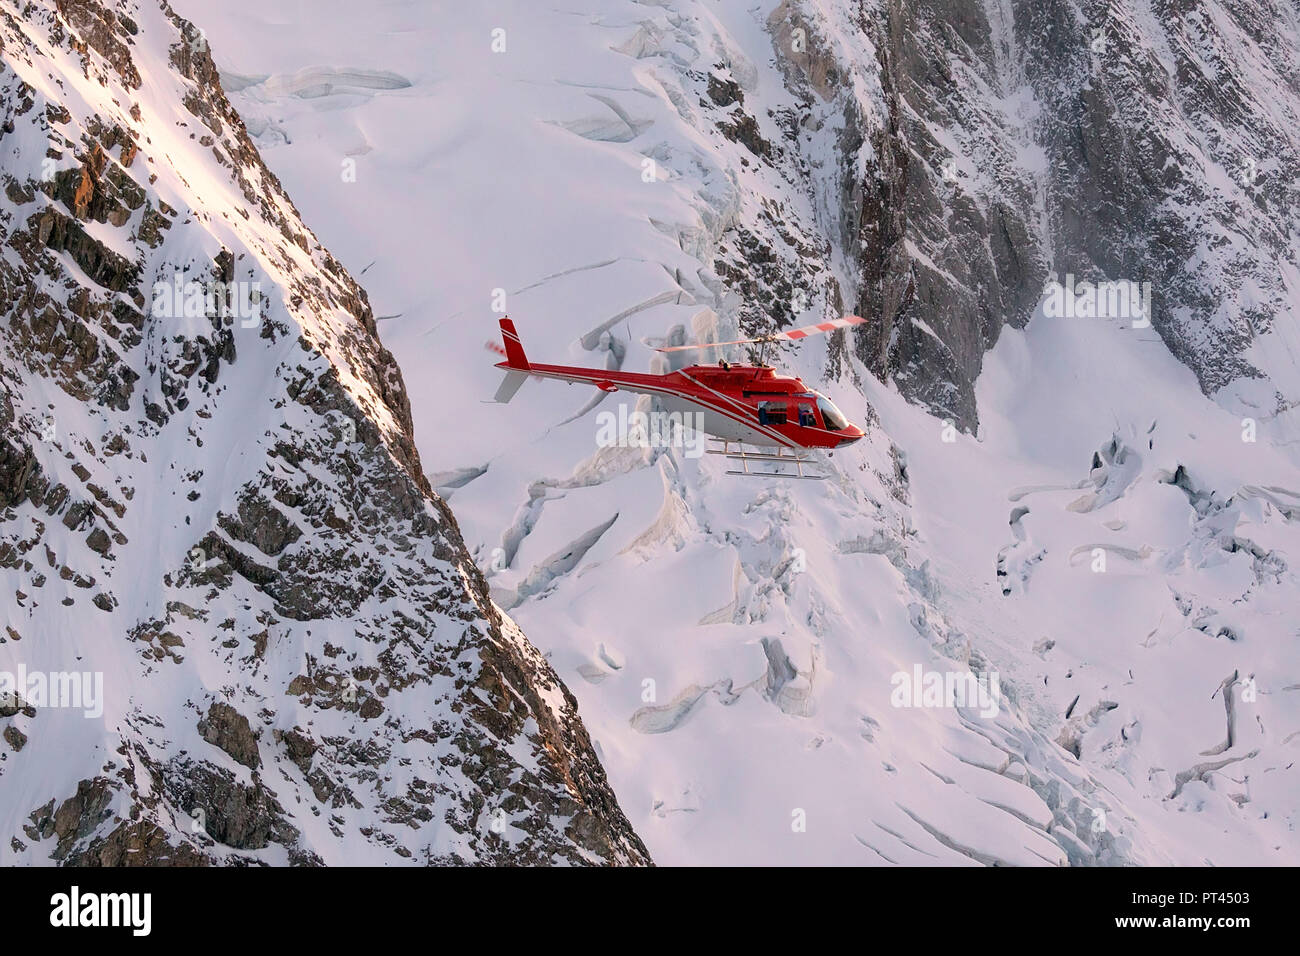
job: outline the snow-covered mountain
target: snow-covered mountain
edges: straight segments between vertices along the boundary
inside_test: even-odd
[[[1024,864],[1295,864],[1300,740],[1300,523],[1295,202],[1300,29],[1294,7],[1279,3],[857,2],[850,0],[594,0],[577,8],[518,3],[181,0],[256,146],[322,241],[369,290],[379,335],[407,376],[414,444],[429,484],[446,500],[498,606],[519,624],[572,691],[619,805],[657,863]],[[718,341],[852,311],[869,319],[862,330],[782,348],[775,360],[831,396],[869,435],[826,460],[827,482],[737,479],[692,447],[603,446],[604,417],[632,399],[531,380],[509,406],[488,403],[501,377],[483,346],[508,311],[533,359],[649,371],[661,361],[642,340]],[[635,839],[610,815],[607,858],[640,859]]]
[[[380,345],[367,295],[303,222],[222,92],[205,38],[162,2],[49,1],[0,4],[0,145],[3,323],[0,327],[0,566],[5,586],[0,594],[0,819],[5,863],[168,864],[218,863],[647,862],[647,852],[619,809],[568,690],[491,599],[450,512],[426,480],[414,442],[408,393],[391,354]]]
[[[978,418],[973,389],[983,355],[1005,324],[1022,327],[1040,300],[1045,279],[1152,283],[1152,325],[1169,350],[1195,372],[1202,388],[1245,414],[1271,417],[1300,401],[1294,324],[1297,248],[1294,224],[1300,186],[1300,9],[1292,2],[1118,2],[947,0],[939,4],[862,4],[856,32],[829,27],[835,35],[867,40],[879,62],[880,89],[863,124],[879,162],[864,177],[857,287],[860,308],[883,319],[857,350],[874,372],[892,374],[905,392],[972,427]],[[812,4],[795,15],[825,24]]]

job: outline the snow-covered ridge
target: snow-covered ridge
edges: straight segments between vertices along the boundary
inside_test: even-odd
[[[128,863],[647,862],[647,854],[617,806],[566,688],[489,597],[452,516],[425,479],[413,441],[409,399],[393,357],[379,345],[367,296],[303,223],[224,95],[203,34],[156,2],[59,2],[0,5],[4,66],[0,217],[5,241],[0,283],[8,311],[0,337],[0,559],[7,585],[0,595],[0,690],[0,814],[7,862]],[[75,699],[62,675],[90,676]]]

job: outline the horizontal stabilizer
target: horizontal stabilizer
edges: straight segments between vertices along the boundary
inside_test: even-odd
[[[500,403],[506,403],[510,402],[524,382],[528,377],[527,373],[515,370],[507,370],[505,376],[494,397],[494,401]]]

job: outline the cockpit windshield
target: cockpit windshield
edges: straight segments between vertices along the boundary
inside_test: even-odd
[[[816,401],[827,429],[835,431],[843,430],[849,424],[846,418],[834,404],[825,396],[817,393]]]

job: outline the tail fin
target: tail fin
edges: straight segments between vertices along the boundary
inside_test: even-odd
[[[530,368],[520,339],[512,321],[508,317],[504,317],[499,320],[507,361],[507,366],[512,369],[526,371]]]

